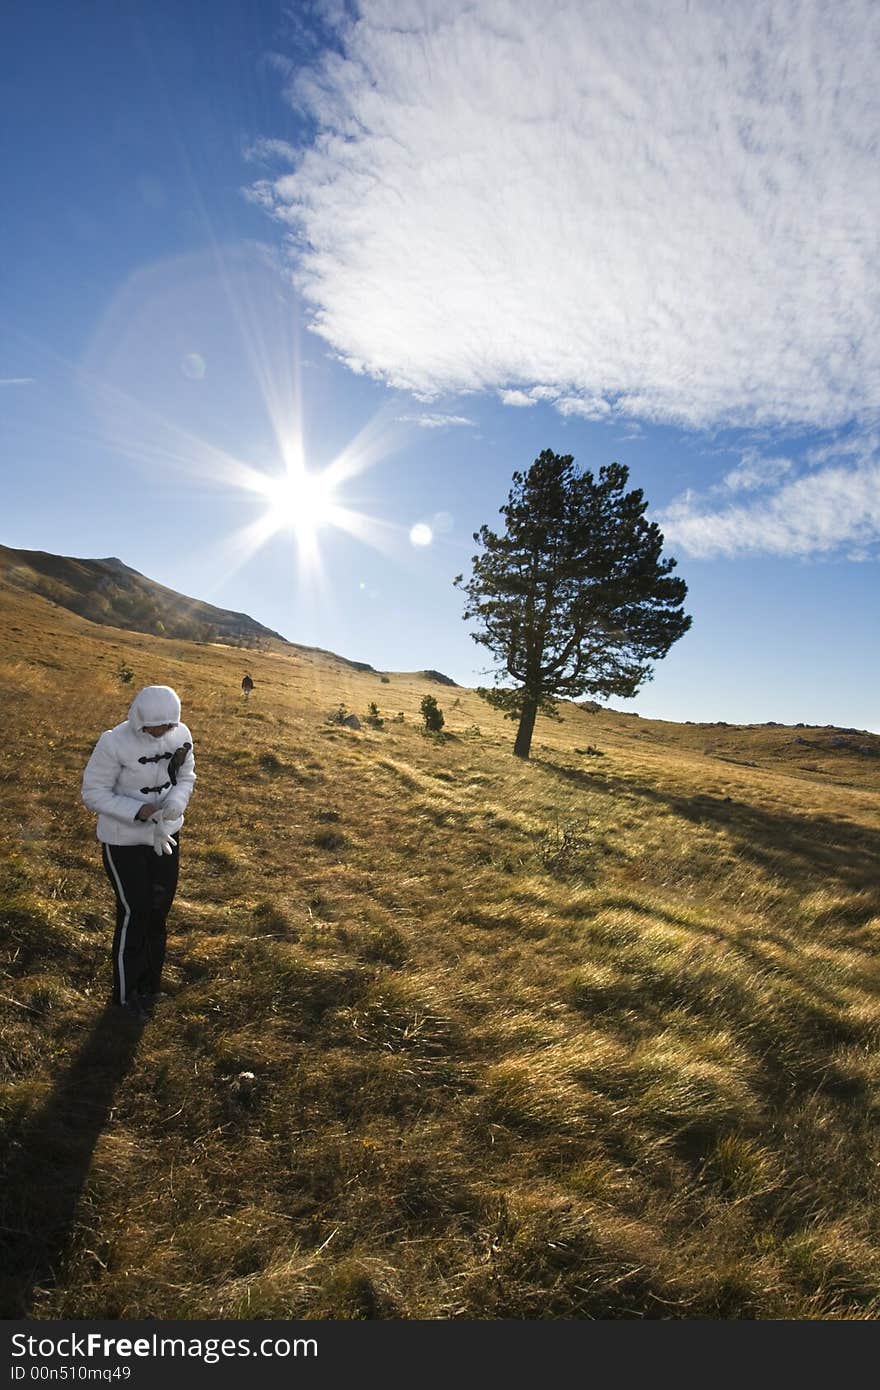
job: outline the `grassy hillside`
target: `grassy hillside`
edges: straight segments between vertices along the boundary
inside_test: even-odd
[[[280,635],[256,622],[246,614],[218,608],[201,600],[186,597],[151,580],[114,557],[102,559],[82,559],[0,546],[0,578],[8,587],[37,594],[96,623],[158,635],[205,641],[219,640],[250,647],[271,645],[272,638],[284,642]]]
[[[4,1316],[28,1310],[38,1317],[575,1318],[876,1318],[880,1312],[877,929],[880,924],[880,738],[830,729],[675,725],[565,707],[563,723],[539,722],[529,764],[511,758],[513,728],[470,693],[411,676],[362,672],[314,652],[247,653],[256,691],[242,703],[243,653],[100,628],[35,596],[0,588],[0,622],[6,636],[0,906],[5,924],[0,989],[0,1104],[7,1139],[0,1195]],[[150,681],[175,685],[196,740],[199,779],[183,836],[181,889],[171,917],[166,999],[143,1027],[107,1012],[112,905],[78,782],[97,733],[123,717],[133,690]],[[340,703],[363,717],[375,700],[385,726],[352,731],[326,721]],[[422,694],[436,695],[448,721],[439,738],[419,732]]]

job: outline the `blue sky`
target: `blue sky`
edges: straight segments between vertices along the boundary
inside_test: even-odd
[[[4,544],[83,556],[115,555],[165,585],[250,614],[288,637],[388,669],[439,668],[467,685],[485,681],[486,654],[470,640],[453,580],[473,555],[472,531],[496,520],[514,472],[549,447],[594,470],[615,458],[629,467],[687,580],[694,623],[629,708],[664,719],[830,723],[880,731],[877,599],[880,531],[880,104],[874,75],[880,51],[880,9],[869,0],[824,4],[705,0],[365,0],[360,4],[96,2],[17,7],[5,16],[0,55],[5,206],[0,361]],[[334,494],[313,500],[318,529],[268,524],[272,479],[292,467],[334,479]]]

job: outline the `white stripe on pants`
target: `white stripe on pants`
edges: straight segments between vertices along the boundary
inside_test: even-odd
[[[121,929],[117,962],[120,986],[120,1004],[126,1004],[126,987],[123,960],[128,925],[131,914],[131,908],[125,896],[120,878],[110,852],[110,845],[105,843],[104,847],[106,852],[107,859],[110,865],[119,898],[125,908],[125,913]]]

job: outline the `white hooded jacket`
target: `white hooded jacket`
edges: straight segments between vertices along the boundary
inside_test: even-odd
[[[147,686],[139,692],[130,706],[127,720],[101,734],[85,768],[82,784],[82,800],[89,809],[98,813],[97,839],[112,845],[154,844],[154,821],[139,821],[136,816],[142,805],[150,801],[159,805],[167,835],[175,835],[183,823],[183,815],[196,780],[191,732],[180,720],[180,699],[168,686]],[[169,760],[185,743],[189,745],[184,760],[176,772],[176,785],[169,774]],[[144,727],[171,723],[172,727],[158,738],[144,732]]]

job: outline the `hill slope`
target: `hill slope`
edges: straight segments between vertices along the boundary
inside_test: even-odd
[[[18,550],[0,545],[0,582],[12,589],[36,594],[95,623],[170,638],[182,638],[203,643],[218,643],[251,649],[271,650],[276,643],[302,654],[314,653],[358,670],[374,671],[369,663],[354,661],[328,651],[292,642],[245,614],[220,608],[163,586],[134,570],[115,557],[88,559],[60,556],[40,551]]]
[[[880,1312],[880,1133],[876,1124],[880,1045],[876,933],[880,920],[880,762],[837,731],[675,725],[566,708],[562,724],[539,721],[531,763],[511,758],[512,727],[463,688],[438,693],[448,723],[441,738],[420,733],[417,709],[428,678],[363,672],[326,655],[282,648],[247,654],[256,690],[242,702],[240,653],[101,627],[0,584],[0,630],[7,634],[0,903],[5,932],[0,999],[0,1102],[7,1139],[0,1202],[5,1277],[0,1311],[45,1317],[566,1318],[875,1318]],[[167,999],[141,1030],[105,1011],[112,912],[88,814],[77,804],[81,769],[99,731],[122,717],[134,688],[155,680],[175,685],[196,739],[199,779],[183,835],[181,889],[171,918]],[[352,732],[326,720],[340,702],[363,717],[375,701],[385,724]]]
[[[127,566],[117,558],[83,559],[0,546],[0,578],[10,587],[36,593],[96,623],[164,636],[207,641],[232,641],[240,643],[285,639],[245,614],[223,609],[168,589]]]

